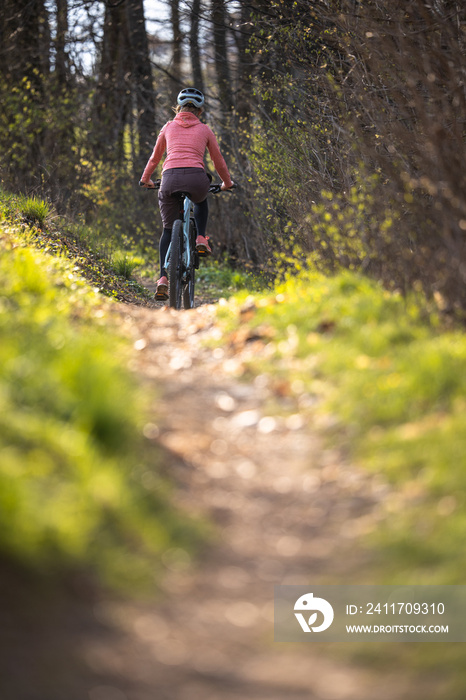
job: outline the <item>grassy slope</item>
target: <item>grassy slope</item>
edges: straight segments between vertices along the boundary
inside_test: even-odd
[[[5,193],[0,190],[1,211],[4,221],[14,223],[17,230],[29,244],[50,254],[72,260],[75,269],[95,288],[104,295],[119,301],[146,304],[150,298],[149,292],[131,278],[132,271],[142,260],[135,253],[131,254],[118,249],[116,242],[107,240],[98,233],[95,229],[55,216],[51,207],[43,200]]]
[[[197,529],[172,509],[167,487],[157,472],[156,454],[148,449],[142,436],[145,396],[125,368],[127,355],[125,344],[109,326],[104,299],[84,281],[77,263],[30,246],[30,242],[41,245],[51,235],[16,219],[3,206],[0,229],[0,552],[36,570],[60,570],[85,566],[97,571],[104,580],[113,584],[151,583],[160,553],[172,546],[189,546],[198,538]]]
[[[146,280],[155,281],[159,275],[158,250],[154,247],[157,243],[156,236],[151,245],[142,241],[137,245],[134,241],[127,241],[123,249],[121,241],[108,239],[95,228],[54,216],[52,207],[42,200],[4,193],[0,190],[1,212],[5,220],[14,221],[31,245],[53,255],[68,258],[88,283],[105,296],[122,302],[146,305],[153,303],[153,295],[144,285]],[[257,290],[265,285],[260,276],[243,270],[233,270],[226,264],[208,259],[203,261],[196,273],[196,296],[207,302],[212,302],[245,288]]]
[[[382,511],[362,524],[360,539],[374,554],[373,584],[464,584],[464,543],[466,539],[466,337],[462,328],[447,327],[435,308],[422,299],[391,293],[366,278],[347,272],[331,277],[304,272],[266,294],[238,295],[218,309],[224,332],[222,341],[241,346],[250,339],[262,341],[265,351],[251,353],[243,375],[269,374],[280,395],[292,395],[315,426],[318,413],[326,415],[324,435],[330,446],[337,447],[374,474],[379,486],[390,486]],[[443,697],[456,700],[465,696],[466,680],[461,643],[344,645],[343,656],[350,655],[363,663],[390,669],[399,668],[402,672],[427,669],[445,681]]]
[[[406,583],[413,581],[448,583],[463,583],[463,543],[466,537],[466,479],[464,467],[466,448],[466,338],[463,331],[443,329],[437,312],[423,300],[388,292],[377,284],[351,273],[343,273],[331,278],[305,272],[273,290],[273,294],[252,296],[247,299],[247,314],[243,313],[245,300],[244,294],[220,309],[229,332],[247,323],[269,346],[267,365],[251,363],[249,369],[253,372],[268,370],[286,382],[291,393],[319,399],[320,409],[336,416],[328,437],[350,453],[357,461],[392,484],[392,494],[387,503],[383,523],[372,523],[371,535],[379,545],[382,539],[390,569],[381,573],[383,578]]]

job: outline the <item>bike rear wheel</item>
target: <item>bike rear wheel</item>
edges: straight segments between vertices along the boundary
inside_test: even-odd
[[[196,236],[196,231],[193,223],[191,220],[190,225],[189,237],[190,243],[190,253],[191,251],[190,260],[191,260],[189,268],[186,272],[186,283],[183,288],[183,304],[185,309],[189,309],[194,307],[195,276],[196,262],[195,242]]]
[[[183,224],[182,220],[176,220],[173,226],[172,231],[168,269],[169,281],[169,306],[176,309],[181,309],[181,304],[183,288],[183,267],[182,254]]]

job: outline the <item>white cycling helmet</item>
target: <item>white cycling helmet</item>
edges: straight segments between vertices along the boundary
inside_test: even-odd
[[[200,108],[204,105],[204,97],[203,93],[199,90],[195,88],[187,88],[182,90],[178,95],[177,100],[178,105],[183,106],[189,103],[193,104],[195,107]]]

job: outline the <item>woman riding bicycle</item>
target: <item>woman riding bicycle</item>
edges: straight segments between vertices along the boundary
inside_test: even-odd
[[[168,298],[168,285],[167,272],[164,265],[171,238],[172,226],[179,213],[179,203],[175,193],[183,191],[189,193],[189,197],[194,203],[194,216],[198,233],[196,241],[196,248],[201,255],[211,254],[211,250],[205,233],[208,217],[208,207],[207,196],[211,179],[204,169],[204,155],[207,148],[217,171],[222,180],[221,190],[232,189],[233,183],[213,131],[198,119],[203,112],[204,98],[202,92],[194,88],[187,88],[178,93],[176,115],[172,121],[167,122],[159,133],[154,149],[141,178],[140,184],[148,188],[156,187],[151,178],[165,151],[167,155],[162,168],[162,179],[158,197],[163,226],[163,230],[159,245],[161,276],[157,282],[156,299],[162,300]]]

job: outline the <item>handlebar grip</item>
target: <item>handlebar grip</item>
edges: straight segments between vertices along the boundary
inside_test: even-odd
[[[232,187],[227,190],[222,190],[221,188],[221,184],[217,183],[215,183],[210,185],[209,190],[210,193],[215,194],[222,192],[230,193],[233,189],[237,188],[237,184],[235,182],[232,186]]]
[[[145,183],[141,180],[139,181],[139,185],[140,187],[144,187],[146,189],[152,190],[156,189],[155,190],[159,189],[161,184],[161,180],[159,179],[154,182],[155,187],[146,187],[147,183]]]

